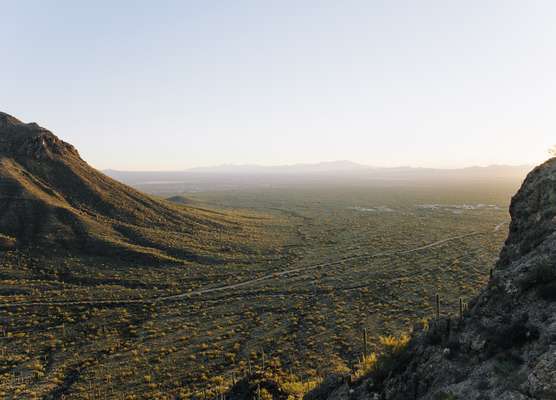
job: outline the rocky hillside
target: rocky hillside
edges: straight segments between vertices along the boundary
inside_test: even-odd
[[[231,214],[174,204],[145,195],[104,175],[86,163],[73,146],[61,140],[51,132],[34,123],[26,124],[7,114],[0,112],[0,249],[11,249],[17,247],[39,247],[139,259],[175,261],[192,260],[203,262],[217,262],[233,257],[234,247],[240,246],[243,253],[247,251],[244,239],[255,236],[249,231],[254,219]]]
[[[461,319],[457,316],[431,321],[428,326],[417,325],[407,348],[386,356],[386,360],[378,363],[367,375],[353,383],[342,377],[331,377],[318,388],[307,395],[308,399],[347,400],[379,399],[396,400],[418,399],[435,400],[495,400],[556,399],[556,158],[532,170],[512,201],[510,211],[512,219],[509,236],[488,285],[472,303]]]

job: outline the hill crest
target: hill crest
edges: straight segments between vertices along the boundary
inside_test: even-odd
[[[26,124],[7,114],[1,113],[0,121],[0,234],[15,240],[18,246],[46,246],[87,253],[176,261],[185,260],[216,260],[220,258],[217,250],[221,243],[207,244],[217,230],[241,234],[244,227],[242,218],[174,204],[151,197],[116,181],[93,168],[80,158],[78,151],[48,130],[34,123]]]

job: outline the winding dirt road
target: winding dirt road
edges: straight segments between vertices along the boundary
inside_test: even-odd
[[[74,306],[109,305],[144,304],[153,304],[157,303],[177,301],[200,295],[237,289],[260,282],[278,278],[284,276],[330,266],[335,266],[350,261],[368,259],[398,255],[402,255],[441,246],[452,241],[470,237],[482,235],[499,231],[508,222],[503,222],[495,226],[493,230],[474,232],[462,235],[455,236],[436,241],[429,244],[405,250],[396,250],[377,253],[370,253],[351,256],[342,258],[335,261],[315,264],[266,274],[260,277],[232,284],[209,288],[201,289],[175,295],[164,296],[147,299],[124,299],[102,300],[65,301],[43,302],[30,302],[10,303],[0,304],[0,309],[23,307],[44,306]]]

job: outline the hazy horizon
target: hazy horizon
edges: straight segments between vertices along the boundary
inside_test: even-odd
[[[22,1],[3,5],[4,19],[0,32],[6,40],[1,75],[0,109],[24,121],[38,123],[77,147],[84,158],[97,168],[130,171],[167,171],[223,165],[286,165],[348,159],[361,164],[385,167],[405,166],[443,168],[495,165],[533,165],[546,159],[556,131],[553,94],[556,88],[556,58],[552,49],[556,36],[556,2],[544,1],[397,2],[354,0],[340,3],[327,1],[265,3],[245,1],[231,3],[166,1],[163,5],[142,1],[79,3],[67,1]]]
[[[325,160],[309,163],[303,162],[288,164],[284,164],[226,163],[202,166],[193,166],[182,169],[126,169],[106,168],[102,169],[103,171],[126,172],[190,172],[198,170],[205,170],[225,168],[260,168],[264,169],[283,168],[289,168],[309,166],[320,166],[340,164],[351,164],[354,168],[369,169],[433,169],[450,171],[451,170],[458,170],[478,168],[484,169],[491,168],[522,168],[520,167],[531,168],[535,164],[500,164],[478,165],[464,165],[460,167],[425,167],[410,165],[395,165],[391,166],[373,165],[359,163],[349,160]]]

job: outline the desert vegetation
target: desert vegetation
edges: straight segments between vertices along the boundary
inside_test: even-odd
[[[440,315],[459,315],[460,299],[467,300],[485,283],[507,232],[507,192],[469,187],[451,190],[436,188],[338,188],[332,192],[327,188],[201,193],[187,196],[211,209],[254,223],[235,239],[229,235],[230,248],[220,250],[232,261],[224,263],[191,262],[152,265],[124,260],[32,250],[3,252],[0,286],[0,305],[23,303],[20,307],[1,308],[0,357],[0,391],[5,398],[98,398],[159,399],[215,397],[246,377],[256,374],[262,398],[266,396],[263,382],[281,380],[283,392],[299,398],[323,380],[325,364],[356,378],[388,362],[375,354],[391,354],[402,349],[400,335],[411,330],[416,322],[436,317],[435,295],[439,296]],[[422,208],[420,204],[492,204],[498,207]],[[367,330],[367,347],[362,336]]]

